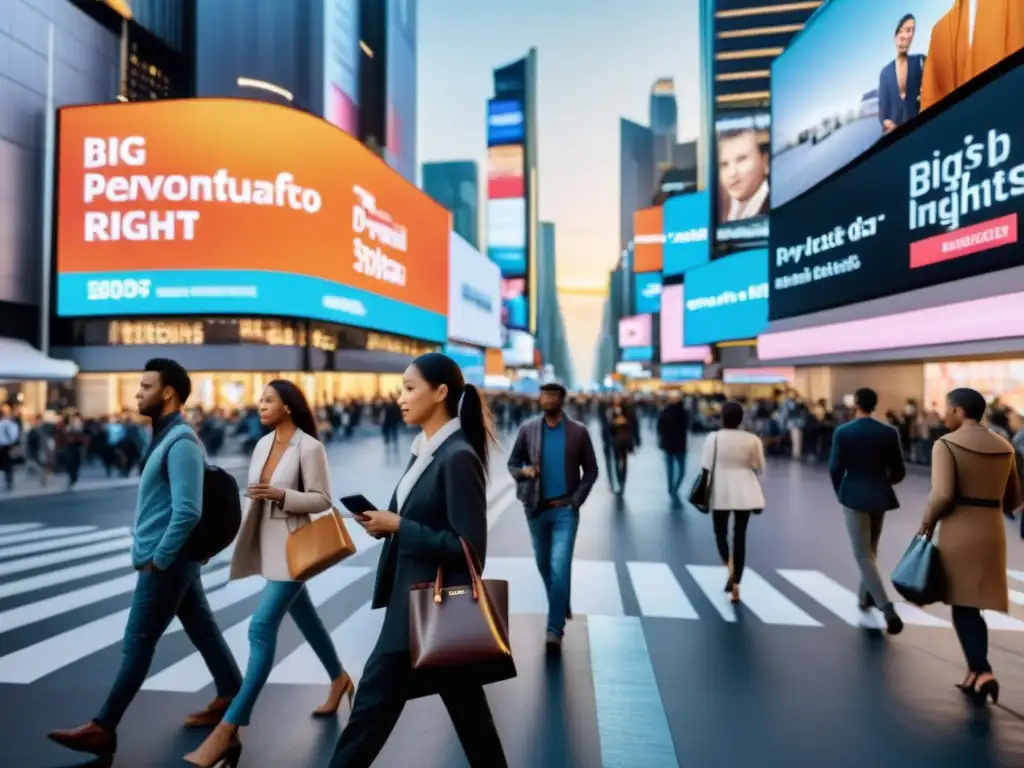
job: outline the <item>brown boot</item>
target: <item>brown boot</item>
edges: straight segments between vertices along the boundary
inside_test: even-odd
[[[185,727],[194,728],[212,727],[218,725],[221,721],[231,703],[232,699],[227,697],[217,697],[209,703],[205,709],[191,714],[186,717],[184,721]]]
[[[98,756],[110,756],[115,753],[117,744],[116,733],[92,721],[75,729],[50,731],[47,735],[49,739],[69,749]]]

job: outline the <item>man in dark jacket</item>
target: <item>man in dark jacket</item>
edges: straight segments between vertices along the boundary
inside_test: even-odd
[[[684,477],[688,435],[690,423],[688,414],[677,390],[672,390],[669,395],[669,402],[662,410],[658,418],[657,427],[659,446],[665,457],[669,496],[676,500]]]
[[[508,459],[508,468],[517,483],[517,494],[526,511],[538,568],[547,590],[549,609],[547,625],[547,647],[550,653],[560,651],[566,618],[570,613],[571,565],[580,509],[596,482],[599,472],[593,445],[587,427],[563,414],[566,389],[556,382],[541,386],[540,401],[542,415],[530,418],[522,424]]]
[[[892,486],[902,481],[906,474],[903,452],[897,430],[872,418],[879,398],[872,389],[860,388],[854,394],[856,418],[835,430],[829,461],[829,472],[838,499],[842,506],[854,554],[861,574],[859,609],[866,611],[871,607],[878,607],[884,613],[889,634],[896,634],[902,631],[903,624],[887,594],[876,565],[877,553],[885,512],[900,507]]]

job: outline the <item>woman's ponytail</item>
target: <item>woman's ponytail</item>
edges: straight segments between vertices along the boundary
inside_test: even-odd
[[[459,416],[461,423],[461,428],[468,442],[477,454],[484,466],[486,473],[488,464],[489,443],[497,443],[489,411],[478,389],[473,384],[467,384],[463,387]]]

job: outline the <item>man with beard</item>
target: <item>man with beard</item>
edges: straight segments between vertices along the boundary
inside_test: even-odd
[[[51,731],[48,738],[70,749],[101,756],[113,756],[117,745],[116,730],[124,713],[146,679],[157,643],[176,616],[205,661],[216,684],[217,697],[206,709],[188,717],[185,725],[199,727],[217,725],[242,683],[241,674],[214,619],[200,576],[201,564],[186,556],[185,546],[202,513],[205,456],[181,411],[192,390],[187,370],[171,359],[152,359],[146,364],[136,397],[141,415],[152,419],[153,437],[142,463],[131,551],[132,562],[139,574],[123,639],[121,667],[113,686],[97,717],[77,729]]]
[[[563,408],[567,392],[561,384],[549,383],[542,386],[540,392],[541,415],[530,418],[522,424],[508,460],[509,470],[517,482],[517,495],[525,508],[538,567],[546,589],[549,605],[547,625],[547,650],[552,653],[560,652],[566,619],[570,616],[571,563],[579,520],[579,511],[597,480],[599,472],[592,442],[587,427],[563,414]]]

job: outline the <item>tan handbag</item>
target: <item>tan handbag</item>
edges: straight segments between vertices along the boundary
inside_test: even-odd
[[[290,578],[296,581],[306,581],[342,561],[356,552],[356,548],[337,509],[332,507],[329,513],[313,519],[309,524],[290,532],[286,545],[286,559]],[[299,491],[305,491],[301,470],[301,447],[300,450]]]

